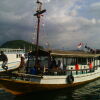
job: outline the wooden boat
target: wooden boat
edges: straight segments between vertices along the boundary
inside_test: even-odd
[[[4,48],[0,48],[0,51],[2,51],[6,54],[8,58],[8,62],[7,65],[8,69],[6,69],[9,71],[16,69],[20,66],[21,59],[22,55],[24,58],[25,52],[25,50],[23,49],[18,49]],[[6,70],[4,69],[2,67],[2,63],[4,62],[0,61],[0,72],[5,72]]]
[[[63,69],[57,67],[56,69],[47,69],[44,67],[43,71],[35,75],[31,74],[28,72],[27,74],[23,73],[12,73],[4,74],[0,76],[0,82],[5,89],[12,93],[17,95],[22,94],[28,93],[31,92],[38,92],[42,91],[55,90],[68,87],[72,87],[89,82],[100,77],[100,55],[98,54],[93,54],[74,52],[66,53],[68,52],[61,53],[59,50],[59,53],[55,52],[50,53],[51,58],[52,57],[56,57],[55,58],[57,62],[59,57],[59,59],[62,59],[63,63],[66,66],[63,66]],[[79,66],[79,69],[76,69],[74,61],[73,64],[71,64],[73,60],[78,62]],[[92,68],[90,68],[88,63],[91,59],[92,63]],[[71,61],[69,64],[69,60]],[[29,69],[30,71],[30,66]]]
[[[47,10],[41,10],[42,4],[42,3],[37,0],[37,3],[39,8],[36,13],[35,16],[37,16],[38,20],[37,35],[37,43],[36,52],[34,52],[28,53],[27,67],[26,65],[25,70],[26,71],[20,73],[16,72],[10,73],[4,73],[0,74],[0,83],[4,88],[6,90],[16,95],[18,95],[33,92],[37,92],[55,90],[70,87],[72,87],[89,82],[100,77],[100,54],[97,54],[89,52],[82,52],[68,51],[50,50],[51,51],[43,50],[39,50],[38,46],[39,26],[41,14],[45,12]],[[40,61],[42,62],[39,62]]]

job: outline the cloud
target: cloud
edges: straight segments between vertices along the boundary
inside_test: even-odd
[[[48,3],[52,0],[44,0],[45,4],[46,3]],[[42,1],[43,1],[43,0],[42,0]]]
[[[1,44],[9,40],[20,39],[24,39],[24,41],[26,36],[29,37],[30,37],[31,33],[33,27],[32,26],[33,22],[32,24],[33,17],[32,19],[32,14],[31,10],[33,10],[28,6],[30,6],[32,2],[27,2],[27,0],[24,1],[26,1],[23,6],[23,3],[23,2],[19,0],[15,1],[11,0],[4,0],[6,1],[1,1],[0,6],[1,7],[0,12],[0,37],[2,37],[0,41],[0,45]],[[26,38],[26,40],[29,40],[29,38]],[[31,9],[30,10],[30,11],[27,10]],[[22,8],[23,7],[23,10]]]
[[[100,2],[96,2],[92,4],[91,3],[91,7],[96,8],[100,8]]]
[[[99,4],[95,1],[88,0],[88,4],[86,0],[42,0],[44,3],[44,5],[43,10],[45,7],[47,11],[44,15],[41,20],[40,33],[40,44],[43,45],[48,41],[52,48],[61,48],[63,47],[71,49],[76,49],[76,45],[81,41],[85,43],[87,42],[92,46],[96,48],[99,48],[100,39],[99,41],[100,33],[99,35],[100,29],[100,15],[98,12],[100,11]],[[36,29],[36,18],[34,18],[33,14],[35,13],[36,9],[36,1],[30,0],[31,1],[25,0],[19,0],[15,1],[11,0],[2,0],[0,3],[0,44],[4,43],[5,41],[17,39],[21,39],[33,42],[32,38],[33,39],[35,37],[34,34],[32,34]],[[35,26],[35,30],[34,28]]]

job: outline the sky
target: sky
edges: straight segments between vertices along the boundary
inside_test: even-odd
[[[86,44],[92,48],[100,49],[100,38],[99,40],[100,34],[100,0],[39,0],[43,2],[43,9],[45,9],[47,10],[45,14],[41,17],[40,34],[40,39],[39,44],[45,46],[47,42],[51,48],[60,49],[64,48],[67,49],[77,49],[77,45],[82,42],[82,43]],[[36,0],[0,0],[0,45],[6,42],[6,41],[15,40],[25,40],[30,42],[35,43],[36,37],[36,25],[37,21],[35,16],[33,16],[36,10]]]

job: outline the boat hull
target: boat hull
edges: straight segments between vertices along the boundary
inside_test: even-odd
[[[7,91],[15,95],[20,95],[29,93],[33,92],[37,93],[38,92],[49,91],[62,89],[67,88],[71,88],[85,84],[95,80],[99,78],[95,78],[95,79],[87,81],[75,83],[69,84],[39,84],[31,82],[32,83],[28,82],[25,82],[27,83],[19,81],[15,81],[4,79],[0,79],[0,83],[1,83],[3,88]]]
[[[2,86],[6,91],[10,92],[15,95],[19,95],[28,93],[33,92],[49,91],[61,89],[67,88],[71,88],[76,87],[80,85],[85,84],[94,80],[98,78],[100,78],[100,69],[99,69],[95,72],[86,74],[78,75],[74,76],[74,82],[72,83],[67,83],[66,80],[67,76],[52,76],[36,77],[32,78],[31,81],[29,80],[22,79],[24,80],[13,79],[1,78],[0,79],[0,84],[2,84]]]

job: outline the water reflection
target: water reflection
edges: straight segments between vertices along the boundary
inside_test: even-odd
[[[41,93],[37,94],[30,94],[22,96],[18,96],[13,100],[22,100],[24,97],[24,100],[29,100],[27,99],[35,100],[42,100],[40,99],[45,100],[68,100],[66,99],[70,98],[70,100],[74,100],[72,97],[71,93],[63,91],[55,91],[51,92],[48,92],[44,93],[46,92],[39,94]],[[31,98],[32,98],[33,99],[31,99]]]
[[[14,100],[15,96],[9,93],[4,91],[3,89],[0,89],[0,100]]]
[[[99,80],[92,82],[80,88],[75,90],[73,94],[73,98],[80,98],[78,97],[82,98],[79,100],[100,100],[100,78]]]

